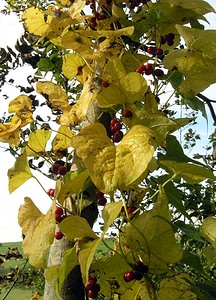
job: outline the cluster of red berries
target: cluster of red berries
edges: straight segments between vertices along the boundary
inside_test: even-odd
[[[137,7],[141,4],[146,4],[152,0],[129,0],[129,6],[132,10],[133,9]]]
[[[133,270],[125,272],[124,275],[124,279],[127,283],[128,282],[135,280],[140,280],[144,277],[142,276],[147,273],[149,269],[148,266],[144,265],[144,263],[143,262],[139,260],[140,261],[136,261],[133,266],[132,265]]]
[[[122,127],[122,123],[117,120],[118,119],[115,119],[115,118],[110,121],[110,129],[112,133],[112,134],[111,138],[113,142],[117,143],[121,141],[123,137],[123,132],[121,131]]]
[[[166,44],[166,42],[168,46],[172,46],[174,44],[175,34],[171,32],[171,33],[166,34],[165,36],[161,36],[161,44]]]
[[[142,65],[136,69],[136,72],[140,73],[141,75],[145,74],[146,75],[153,75],[157,77],[162,77],[164,74],[163,70],[158,68],[155,68],[154,70],[153,64],[149,63],[148,63],[144,65]]]
[[[97,198],[98,196],[97,204],[101,206],[105,206],[105,205],[107,202],[107,200],[105,196],[104,197],[104,193],[98,190],[96,192]]]
[[[151,46],[147,48],[147,52],[151,55],[156,55],[157,57],[161,57],[163,54],[163,49],[160,48],[156,49],[155,47]]]
[[[58,206],[57,205],[55,212],[55,219],[57,223],[59,223],[67,216],[64,213],[64,211],[62,207]],[[58,240],[63,239],[61,238],[65,235],[60,231],[59,231],[55,233],[55,238]]]
[[[65,164],[62,160],[58,160],[60,161],[57,161],[51,166],[50,171],[55,174],[64,175],[67,173],[70,167],[69,165],[69,163],[66,167]]]
[[[100,290],[100,286],[97,282],[97,278],[94,276],[89,276],[87,285],[86,286],[87,294],[89,298],[95,299],[97,296]]]

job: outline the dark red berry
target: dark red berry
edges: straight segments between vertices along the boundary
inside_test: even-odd
[[[56,207],[55,214],[63,215],[63,211],[62,207]]]
[[[77,75],[81,75],[82,73],[83,66],[78,66],[77,71]]]
[[[169,40],[171,41],[167,41],[168,46],[173,46],[174,44],[174,40]]]
[[[139,272],[134,272],[135,279],[137,280],[141,280],[143,278],[143,274]]]
[[[167,42],[169,41],[173,41],[175,38],[175,37],[174,33],[169,33],[164,36],[164,37]]]
[[[110,84],[106,81],[103,80],[102,83],[102,87],[107,88]]]
[[[122,124],[120,122],[116,122],[113,126],[111,130],[113,132],[117,132],[118,131],[122,128]]]
[[[135,279],[135,273],[132,271],[127,271],[129,272],[125,272],[124,275],[124,280],[127,282],[129,282]]]
[[[90,25],[92,28],[96,28],[97,26],[97,22],[91,22]]]
[[[158,77],[160,77],[164,75],[164,73],[162,69],[155,69],[154,71],[154,75]]]
[[[143,74],[144,70],[145,72],[146,66],[144,65],[142,65],[136,69],[136,72],[142,74]]]
[[[94,280],[96,284],[97,281],[97,277],[96,277],[93,275],[89,275],[88,277],[88,281],[93,280]],[[100,191],[100,193],[101,193],[101,192]],[[103,195],[104,195],[104,194],[103,193]]]
[[[123,132],[122,131],[118,131],[116,132],[115,132],[112,138],[112,141],[117,143],[121,141],[123,137]]]
[[[106,202],[107,204],[107,199],[103,196],[101,197],[99,197],[97,203],[97,204],[101,206],[105,206]]]
[[[162,45],[166,43],[166,40],[164,36],[161,36],[160,44]]]
[[[87,293],[89,298],[95,299],[97,297],[98,293],[96,290],[88,290],[88,292]]]
[[[89,280],[88,281],[88,282],[86,286],[87,289],[91,289],[94,290],[96,286],[96,284],[97,284],[95,280],[91,279]]]
[[[59,224],[64,218],[62,214],[55,214],[55,219]]]
[[[60,166],[58,170],[58,173],[61,175],[65,175],[67,172],[68,171],[66,167],[64,166]]]
[[[57,163],[54,163],[51,168],[51,172],[56,173],[54,174],[58,174],[58,173],[59,168],[61,165]]]
[[[132,207],[128,207],[128,209],[127,210],[129,215],[131,215],[135,210],[136,209]]]
[[[110,122],[110,127],[113,127],[116,122],[119,122],[115,119],[112,119]]]
[[[131,118],[132,117],[132,113],[130,109],[124,109],[122,113],[122,117],[123,116],[126,118]]]
[[[55,190],[53,189],[49,189],[47,192],[48,195],[52,197],[54,197]]]
[[[163,55],[163,49],[159,48],[156,50],[156,55],[159,57]]]
[[[153,66],[153,64],[149,63],[148,62],[145,66],[145,71],[148,70],[152,70]]]
[[[155,47],[148,47],[147,50],[148,53],[152,55],[155,54]]]
[[[149,269],[148,266],[147,266],[141,261],[136,261],[133,266],[133,269],[137,272],[143,273],[147,273]]]
[[[96,192],[97,197],[99,198],[104,196],[104,193],[98,190]]]
[[[150,68],[145,70],[145,75],[151,75],[153,73],[153,69]]]
[[[62,239],[64,235],[63,233],[59,231],[60,232],[56,232],[55,234],[55,238],[58,240]]]

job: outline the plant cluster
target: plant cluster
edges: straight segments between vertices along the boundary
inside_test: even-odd
[[[13,168],[8,170],[9,191],[13,192],[31,177],[39,181],[30,169],[36,169],[55,181],[55,187],[46,191],[52,201],[51,207],[45,215],[41,213],[30,198],[26,197],[19,211],[18,220],[24,234],[23,249],[33,266],[44,269],[45,278],[52,287],[56,299],[134,299],[215,299],[216,291],[213,283],[211,270],[215,265],[216,246],[215,241],[215,178],[213,166],[186,156],[175,135],[177,131],[186,127],[194,121],[193,117],[176,117],[168,111],[178,100],[181,105],[190,106],[193,112],[199,109],[207,119],[202,92],[215,81],[216,35],[215,30],[205,30],[200,22],[206,14],[215,11],[206,1],[196,0],[196,7],[192,2],[175,0],[141,1],[105,1],[59,0],[45,7],[31,6],[24,11],[21,17],[26,31],[33,37],[32,42],[25,41],[16,45],[24,62],[32,65],[35,70],[35,78],[31,80],[31,95],[26,90],[9,103],[10,119],[0,124],[0,141],[8,144],[17,158]],[[70,245],[56,265],[47,264],[47,250],[60,247],[68,240]],[[102,242],[110,250],[105,237],[110,228],[115,231],[115,242],[109,253],[98,259],[95,254]],[[94,223],[102,217],[103,228],[98,234],[93,229]],[[46,123],[43,113],[36,113],[41,107],[48,109],[50,115]],[[200,210],[206,211],[205,218],[200,214]],[[48,82],[47,77],[51,72],[52,80]],[[172,88],[171,94],[167,92],[167,86]],[[210,108],[213,102],[209,100],[207,104]],[[214,119],[214,109],[211,114]]]

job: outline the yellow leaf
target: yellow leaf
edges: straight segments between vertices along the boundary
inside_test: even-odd
[[[27,9],[26,9],[22,15],[22,20],[24,20],[24,23],[26,28],[29,33],[40,36],[47,36],[52,30],[50,26],[50,24],[53,18],[53,16],[49,15],[47,15],[45,11],[43,11],[36,7],[31,7]]]
[[[12,117],[11,121],[5,124],[0,124],[0,142],[7,143],[8,143],[13,147],[18,147],[18,146],[20,142],[20,128],[22,123],[21,119],[17,116],[16,115]]]
[[[145,92],[147,91],[148,87],[147,83],[143,76],[136,72],[132,72],[126,73],[125,69],[120,59],[116,57],[111,60],[105,65],[102,76],[109,84],[109,86],[101,89],[96,98],[99,106],[104,108],[119,104],[130,103],[134,103],[137,101],[142,100]]]
[[[25,236],[23,243],[23,252],[29,259],[30,264],[38,268],[46,268],[46,255],[49,248],[53,241],[56,224],[55,223],[54,213],[56,208],[55,202],[53,202],[51,206],[46,215],[42,214],[30,198],[26,197],[24,204],[20,207],[18,217],[18,221],[20,226],[22,227],[23,233]]]
[[[212,244],[215,249],[216,249],[216,218],[212,217],[209,217],[204,220],[202,225],[201,228],[201,232],[204,237]]]
[[[34,293],[34,294],[31,298],[31,300],[40,300],[41,298],[38,292]]]
[[[191,287],[189,282],[192,281],[192,277],[191,279],[188,274],[182,273],[170,278],[166,278],[161,281],[159,290],[157,294],[158,300],[190,300],[196,300],[197,296],[191,291]]]
[[[115,202],[107,203],[104,208],[102,212],[102,215],[104,222],[103,234],[105,234],[108,229],[118,216],[121,211],[123,205],[122,201],[118,202]]]
[[[55,136],[52,142],[52,150],[55,152],[59,150],[63,150],[67,149],[70,145],[71,141],[72,136],[73,138],[74,132],[71,130],[66,126],[60,126],[58,130],[58,132]]]
[[[18,115],[22,121],[22,123],[21,127],[22,127],[29,123],[33,121],[32,114],[32,102],[30,98],[28,96],[24,95],[17,96],[14,100],[10,101],[8,109],[9,114],[10,113],[16,113],[17,117]]]
[[[30,170],[29,165],[25,151],[16,159],[14,166],[8,170],[9,188],[9,192],[11,193],[17,189],[19,187],[25,182],[32,177],[32,174]]]
[[[89,30],[80,30],[79,33],[83,36],[90,38],[93,38],[98,39],[102,37],[107,37],[105,38],[113,39],[123,35],[128,35],[128,36],[132,35],[134,31],[134,27],[132,26],[128,27],[127,27],[115,30],[95,30],[97,31]]]
[[[71,6],[70,7],[68,11],[68,13],[72,19],[75,18],[79,17],[81,12],[83,8],[86,4],[86,1],[84,0],[75,0]]]
[[[71,53],[63,56],[63,62],[62,69],[63,73],[68,79],[72,80],[78,73],[78,67],[83,67],[85,63],[83,59],[78,55],[76,54],[71,54]]]
[[[64,90],[62,89],[60,85],[52,83],[53,82],[38,82],[36,86],[38,94],[39,93],[48,95],[50,103],[51,103],[52,107],[52,109],[59,109],[63,111],[70,110],[71,107],[68,102],[68,97]]]
[[[79,99],[77,100],[76,104],[72,106],[70,110],[67,112],[62,114],[59,120],[60,124],[69,126],[70,125],[75,125],[79,123],[84,120],[89,110],[89,108],[95,97],[97,93],[91,90],[92,84],[92,77],[90,76],[84,83],[82,92]]]
[[[26,152],[27,156],[33,156],[35,157],[43,155],[43,153],[45,150],[46,145],[51,135],[51,131],[47,130],[39,130],[39,129],[35,131],[30,133],[28,142],[26,148]]]
[[[106,133],[106,129],[101,124],[97,123],[88,126],[82,129],[78,136],[74,137],[71,144],[76,148],[77,155],[81,157],[89,173],[92,180],[99,190],[103,191],[105,193],[109,193],[117,189],[128,189],[128,187],[136,182],[144,174],[153,155],[155,147],[153,146],[154,135],[152,131],[146,127],[139,125],[134,126],[123,138],[119,145],[115,146],[107,136]]]

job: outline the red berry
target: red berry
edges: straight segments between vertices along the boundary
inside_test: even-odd
[[[110,84],[106,81],[103,80],[102,83],[102,87],[107,88]]]
[[[56,163],[54,163],[51,168],[51,171],[56,174],[58,174],[59,167],[62,166],[60,164]]]
[[[136,261],[133,266],[133,269],[137,272],[143,273],[147,273],[149,269],[148,266],[144,265],[145,264],[141,261]]]
[[[135,208],[131,207],[130,206],[127,210],[129,215],[131,215],[135,210]]]
[[[97,277],[96,277],[93,275],[89,275],[88,277],[88,281],[93,280],[94,280],[96,284],[97,281]],[[100,191],[100,193],[101,193],[101,192]],[[103,195],[104,195],[104,194],[103,193]]]
[[[174,44],[174,40],[169,40],[171,41],[167,41],[168,46],[173,46]]]
[[[61,238],[65,235],[63,233],[59,231],[60,232],[56,232],[55,234],[55,238],[58,240],[63,239]]]
[[[163,49],[159,48],[156,50],[156,55],[159,57],[163,55]]]
[[[96,192],[97,197],[99,198],[104,196],[104,193],[98,190]]]
[[[143,74],[144,70],[145,72],[146,66],[144,65],[142,65],[136,69],[136,72],[142,74]]]
[[[164,75],[164,73],[162,69],[155,69],[154,71],[154,75],[158,77],[160,77]]]
[[[122,128],[122,124],[120,122],[116,122],[111,128],[111,131],[114,133],[118,131]]]
[[[145,70],[145,75],[151,75],[153,73],[153,69],[149,69],[151,68]]]
[[[63,215],[63,211],[62,207],[56,207],[55,214]]]
[[[60,166],[58,170],[58,173],[61,175],[65,175],[67,172],[67,168],[64,166]]]
[[[98,292],[95,290],[88,290],[88,292],[87,293],[89,298],[95,299],[97,296]]]
[[[96,28],[97,26],[97,22],[91,22],[90,25],[92,28]]]
[[[96,281],[92,279],[88,280],[88,282],[86,286],[87,289],[91,289],[94,290],[96,286]]]
[[[107,199],[103,196],[101,197],[99,197],[97,203],[97,204],[101,206],[105,206],[106,202],[107,204]]]
[[[117,143],[121,141],[123,137],[123,132],[122,131],[118,131],[115,133],[114,134],[112,138],[112,141]]]
[[[127,282],[129,282],[135,279],[135,273],[132,271],[127,271],[129,272],[125,272],[124,275],[124,280]]]
[[[130,109],[124,109],[122,113],[122,117],[123,116],[126,118],[131,118],[132,117],[132,113]]]
[[[59,224],[64,218],[62,214],[55,214],[55,219]]]
[[[141,280],[143,278],[143,274],[139,272],[134,272],[135,279],[137,280]]]
[[[152,55],[155,54],[155,47],[148,47],[147,50],[148,53]]]
[[[166,40],[164,36],[161,36],[160,44],[162,45],[166,43]]]
[[[55,190],[53,189],[49,189],[47,192],[48,195],[52,197],[54,197]]]
[[[112,119],[110,122],[110,127],[113,127],[116,122],[119,122],[115,119]]]
[[[167,42],[172,41],[176,38],[175,37],[174,33],[169,33],[164,36],[164,37]]]
[[[148,70],[152,70],[153,66],[153,64],[149,63],[148,62],[145,66],[145,71]]]

